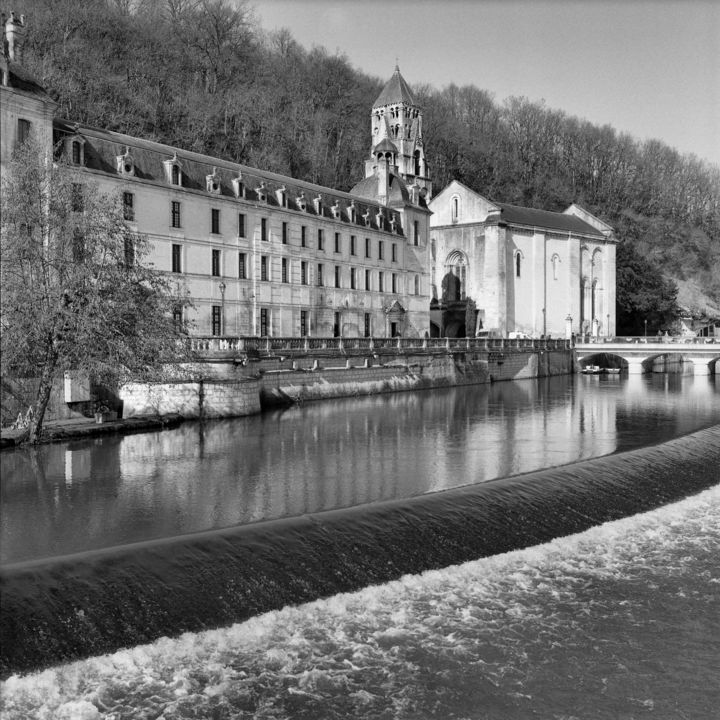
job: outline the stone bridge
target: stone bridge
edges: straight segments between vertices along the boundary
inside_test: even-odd
[[[664,357],[669,363],[674,360],[692,364],[693,373],[697,375],[707,375],[718,371],[717,362],[720,358],[720,338],[626,337],[624,338],[594,338],[588,342],[576,342],[575,347],[577,362],[582,367],[599,364],[599,356],[605,355],[618,358],[623,362],[616,364],[627,368],[629,374],[640,374],[652,371],[653,365]]]

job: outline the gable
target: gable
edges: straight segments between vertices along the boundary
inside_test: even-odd
[[[498,210],[497,205],[458,181],[454,179],[450,184],[434,197],[430,203],[429,207],[433,214],[431,221],[431,227],[436,227],[459,224],[480,223],[485,221],[489,213]]]

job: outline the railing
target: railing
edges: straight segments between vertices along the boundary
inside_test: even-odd
[[[576,336],[576,343],[581,344],[691,344],[720,344],[720,338],[712,337],[684,336],[618,336],[610,337]]]
[[[476,351],[483,350],[514,349],[528,352],[555,349],[569,349],[573,346],[569,339],[517,339],[482,337],[478,338],[410,338],[404,337],[386,338],[364,337],[240,337],[194,336],[188,339],[190,350],[199,355],[244,355],[249,353],[261,355],[292,354],[309,354],[326,351],[342,353],[418,352]]]

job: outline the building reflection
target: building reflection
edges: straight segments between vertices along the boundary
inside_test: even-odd
[[[674,376],[589,376],[563,377],[306,404],[249,418],[185,424],[169,431],[54,445],[2,454],[2,560],[6,562],[64,554],[410,496],[559,465],[665,439],[720,420],[717,384],[714,377]]]

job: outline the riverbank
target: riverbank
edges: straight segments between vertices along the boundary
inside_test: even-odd
[[[94,418],[81,417],[59,420],[51,420],[43,424],[42,442],[51,442],[113,434],[129,434],[152,431],[175,427],[185,420],[181,415],[168,415],[166,416],[149,416],[118,419],[101,423],[97,423]],[[11,448],[27,442],[28,428],[16,429],[2,429],[0,440],[0,449]]]

